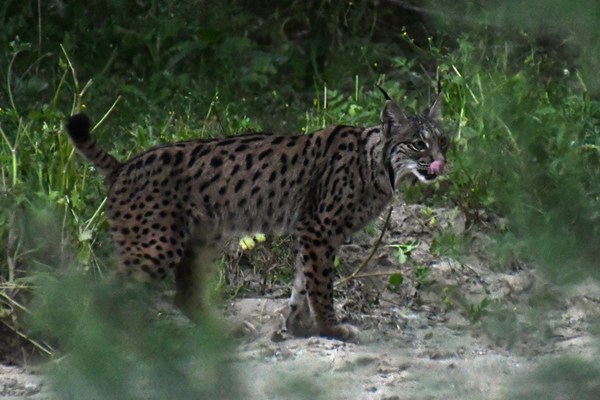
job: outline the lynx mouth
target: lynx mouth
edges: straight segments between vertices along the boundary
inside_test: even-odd
[[[432,182],[443,173],[445,163],[442,161],[435,161],[430,164],[411,162],[401,166],[398,173],[394,174],[396,184],[403,182],[413,185],[419,182],[421,183],[428,184]]]
[[[431,183],[438,175],[429,173],[428,169],[424,168],[418,168],[412,165],[411,167],[403,169],[401,173],[396,176],[396,184],[403,182],[410,185],[414,185],[420,182],[421,183]]]
[[[427,165],[423,165],[421,164],[415,169],[414,173],[420,175],[418,178],[423,181],[427,181],[428,182],[433,180],[437,177],[443,172],[445,164],[443,160],[434,160],[431,164]]]
[[[433,180],[439,175],[435,173],[430,173],[429,169],[420,169],[420,168],[415,171],[415,172],[423,178],[424,180],[429,181]]]

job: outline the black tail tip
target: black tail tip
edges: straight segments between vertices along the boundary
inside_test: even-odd
[[[90,136],[90,121],[88,116],[84,113],[80,113],[70,117],[67,122],[67,130],[71,138],[75,141],[82,141],[87,140]]]

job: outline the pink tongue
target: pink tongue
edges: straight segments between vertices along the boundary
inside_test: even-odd
[[[429,169],[431,174],[438,174],[442,171],[444,166],[444,162],[441,160],[436,160],[431,163]]]

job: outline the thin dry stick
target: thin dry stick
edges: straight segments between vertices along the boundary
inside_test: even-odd
[[[351,275],[353,280],[354,279],[361,279],[365,278],[376,277],[389,276],[402,273],[403,272],[399,270],[395,270],[393,271],[384,271],[367,273],[361,274]]]
[[[363,261],[357,269],[348,276],[345,277],[334,284],[337,286],[353,279],[358,279],[367,276],[372,276],[370,275],[359,275],[360,272],[365,268],[372,258],[379,247],[387,227],[393,210],[393,206],[390,206],[384,221],[380,235],[377,240],[374,244],[372,250],[369,254]]]

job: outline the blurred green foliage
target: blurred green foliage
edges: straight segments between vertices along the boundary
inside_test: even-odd
[[[596,363],[574,358],[562,359],[547,359],[535,373],[525,375],[517,381],[513,388],[506,390],[506,397],[527,400],[543,399],[556,400],[575,397],[584,400],[592,400],[597,399],[600,388],[600,369]]]
[[[459,21],[463,30],[457,40],[460,51],[451,55],[445,67],[454,72],[449,88],[459,99],[454,103],[461,118],[455,151],[460,170],[453,176],[453,195],[465,210],[486,206],[510,219],[508,230],[502,239],[512,241],[522,257],[540,262],[559,281],[576,279],[590,275],[598,277],[597,261],[600,255],[600,157],[600,87],[596,75],[588,75],[590,66],[598,63],[600,52],[589,51],[598,48],[598,31],[591,22],[590,14],[600,21],[600,7],[596,2],[584,1],[572,3],[552,1],[539,8],[540,12],[525,19],[521,8],[503,2],[494,8],[475,8],[476,2],[454,2],[446,11],[450,21]],[[467,19],[455,14],[461,4],[472,11]]]
[[[174,398],[181,399],[200,398],[229,399],[244,398],[242,388],[237,384],[235,367],[230,356],[231,345],[223,333],[224,328],[207,317],[201,325],[178,324],[176,319],[159,313],[153,307],[156,303],[155,295],[141,288],[125,288],[106,282],[98,282],[81,275],[65,273],[58,275],[39,274],[36,284],[39,290],[34,307],[36,313],[30,323],[39,335],[66,354],[46,365],[46,371],[52,379],[52,392],[59,398],[114,399],[157,399]]]

